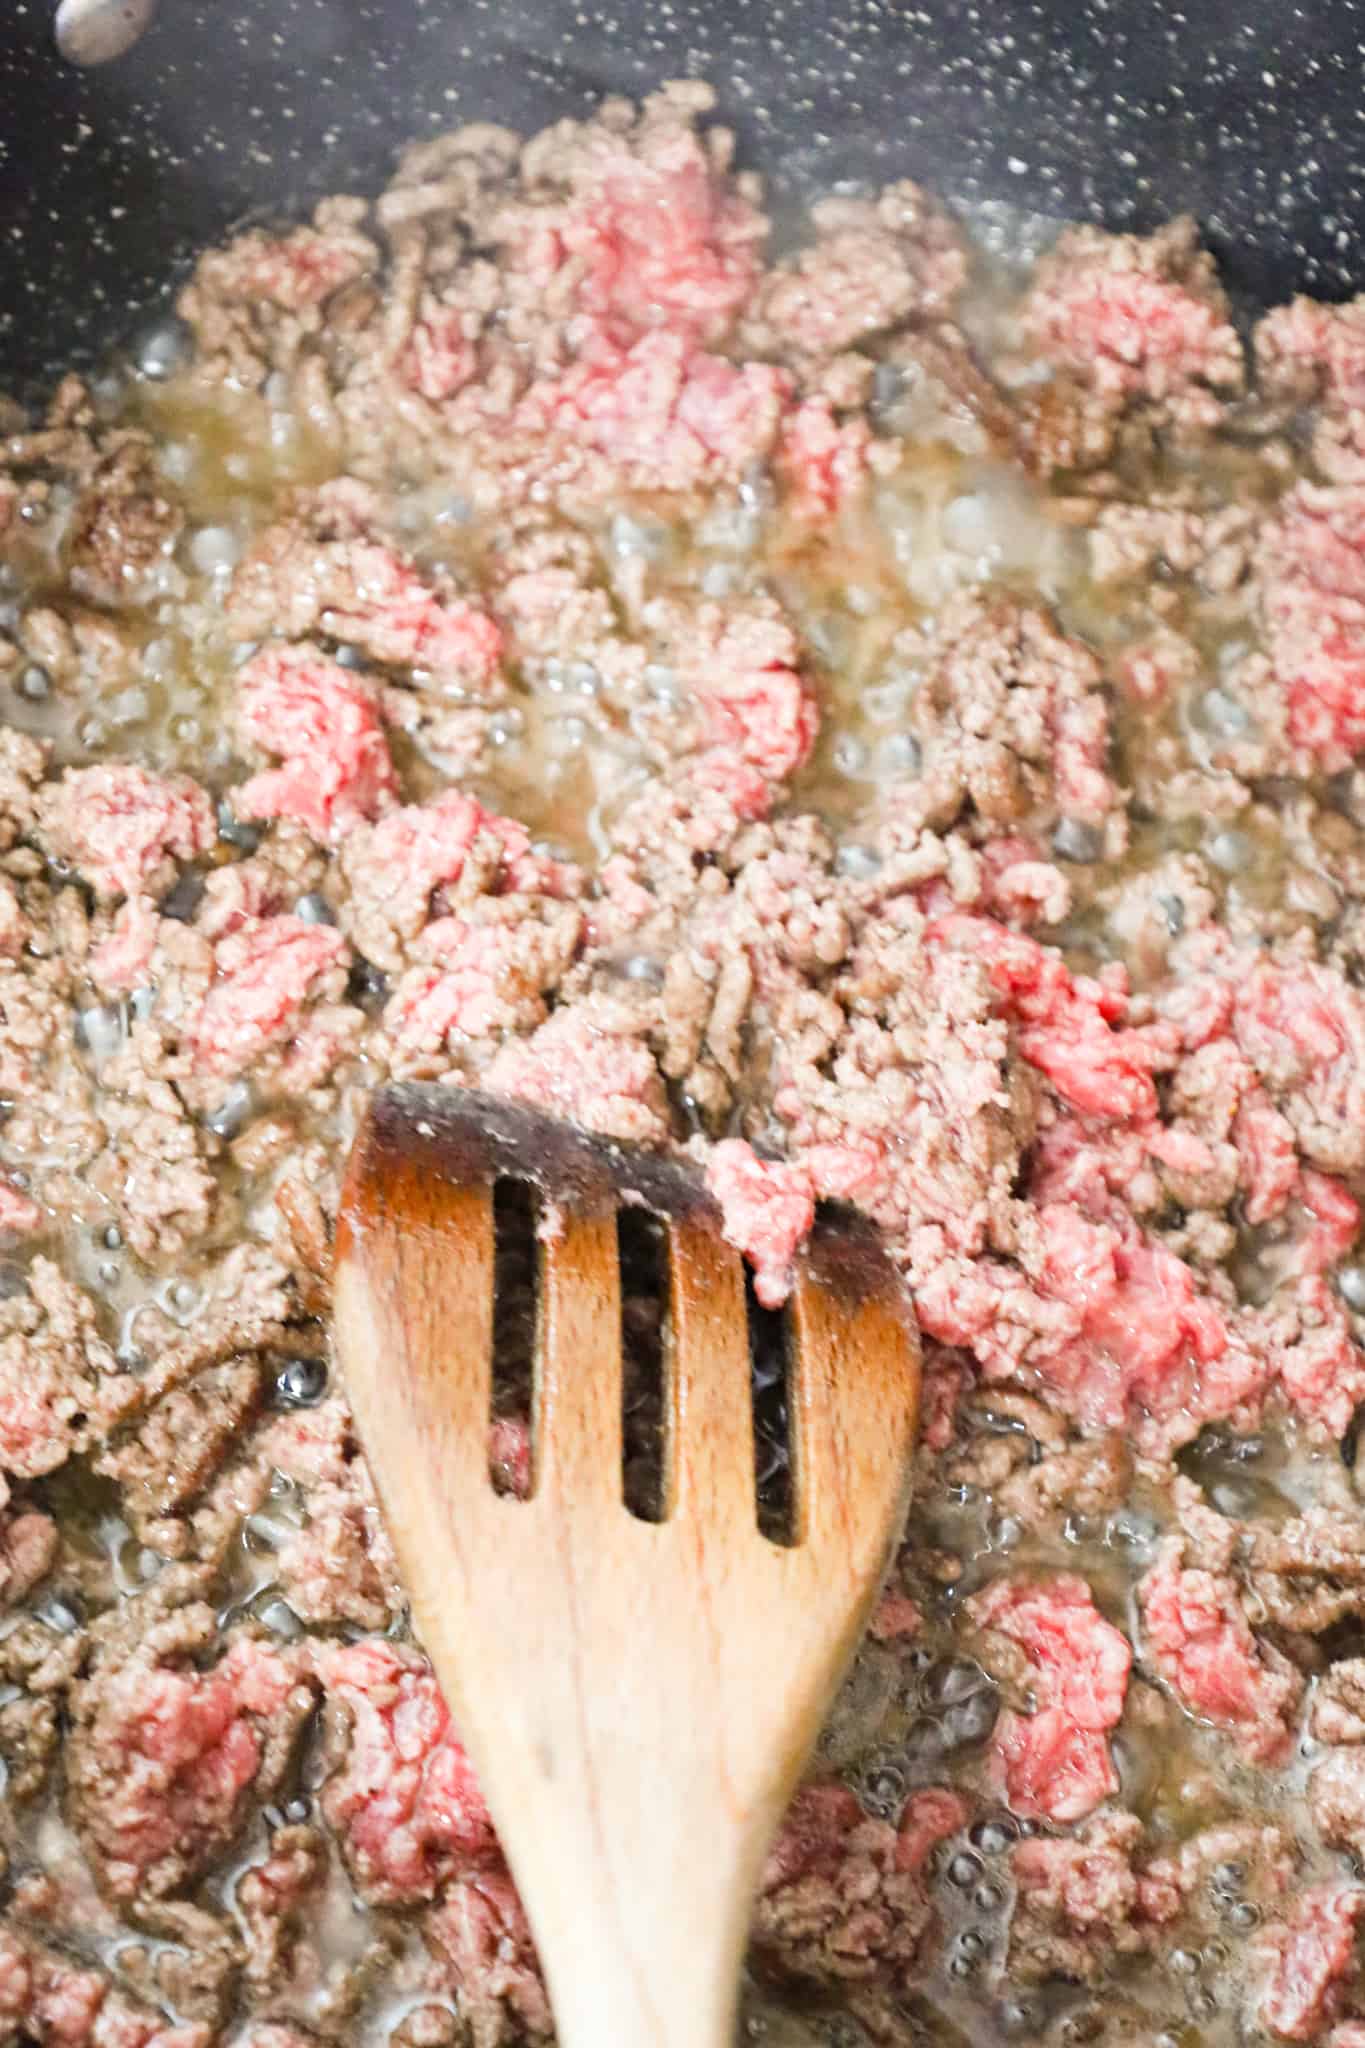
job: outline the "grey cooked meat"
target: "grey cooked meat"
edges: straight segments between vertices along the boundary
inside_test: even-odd
[[[768,1862],[754,1916],[748,2024],[801,2047],[832,2025],[892,2045],[919,2031],[1144,2045],[1197,2028],[1205,2048],[1276,2038],[1350,2048],[1365,2022],[1356,1928],[1365,1914],[1359,1413],[1365,1394],[1362,894],[1365,890],[1365,366],[1360,309],[1295,301],[1241,339],[1190,222],[1138,236],[1071,228],[1021,280],[917,184],[831,197],[781,246],[702,86],[680,85],[523,139],[482,123],[414,146],[378,199],[332,198],[292,229],[252,228],[201,258],[179,297],[187,355],[166,382],[68,380],[0,445],[0,1706],[0,2042],[70,2048],[519,2048],[553,2038],[533,1941],[471,1767],[419,1644],[328,1343],[332,1235],[345,1150],[367,1091],[392,1077],[485,1085],[696,1163],[774,1308],[819,1200],[848,1201],[876,1220],[914,1295],[926,1359],[916,1503],[905,1549]],[[489,1465],[509,1495],[531,1483],[525,1359],[509,1341]],[[783,1470],[782,1385],[759,1360],[763,1513]],[[659,1408],[631,1368],[629,1501],[639,1506]],[[658,1316],[632,1291],[627,1329],[653,1339]]]

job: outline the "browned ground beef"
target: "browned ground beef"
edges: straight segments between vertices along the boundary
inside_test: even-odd
[[[789,248],[770,247],[760,191],[690,85],[522,140],[484,125],[413,148],[379,200],[332,199],[305,226],[252,230],[201,259],[145,375],[135,354],[89,388],[72,377],[0,447],[0,1316],[0,2048],[510,2048],[551,2034],[531,1937],[476,1783],[419,1644],[328,1346],[330,1240],[341,1160],[367,1090],[389,1077],[480,1083],[622,1139],[693,1156],[774,1306],[818,1200],[850,1201],[874,1217],[914,1294],[927,1360],[916,1504],[896,1573],[763,1875],[744,2022],[770,2048],[941,2040],[1199,2045],[1365,2041],[1365,1541],[1354,1447],[1365,1382],[1365,1265],[1355,1257],[1365,1162],[1365,305],[1281,307],[1243,337],[1189,221],[1144,238],[1066,229],[1030,271],[995,254],[915,184],[822,201]],[[513,1372],[490,1442],[497,1485],[526,1490],[524,1391]],[[780,1388],[760,1359],[769,1491],[780,1491]],[[641,1471],[657,1412],[639,1391],[627,1434]],[[659,1332],[645,1295],[630,1307],[643,1354]]]

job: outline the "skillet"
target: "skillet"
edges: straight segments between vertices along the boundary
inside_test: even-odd
[[[297,214],[327,192],[376,190],[402,143],[476,117],[531,131],[561,114],[582,113],[603,90],[636,93],[671,76],[706,76],[720,91],[719,116],[738,128],[743,156],[794,202],[848,178],[919,177],[955,201],[999,202],[1139,230],[1182,210],[1195,213],[1234,293],[1265,305],[1301,289],[1340,298],[1365,283],[1365,114],[1358,89],[1365,10],[1353,0],[1289,8],[1273,0],[1208,0],[1196,10],[1163,0],[798,0],[755,9],[739,0],[676,0],[668,7],[558,0],[163,0],[153,26],[125,57],[84,73],[61,61],[54,44],[50,0],[12,0],[0,38],[0,385],[14,389],[58,367],[93,359],[157,303],[188,254],[249,213]]]

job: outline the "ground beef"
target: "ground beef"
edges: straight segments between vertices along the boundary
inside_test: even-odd
[[[1063,1577],[1036,1586],[1000,1579],[972,1601],[971,1614],[977,1626],[1019,1647],[1028,1661],[1034,1711],[1025,1717],[1009,1711],[998,1719],[993,1737],[994,1767],[1003,1796],[1014,1811],[1065,1822],[1082,1819],[1119,1786],[1106,1739],[1122,1715],[1131,1650],[1126,1638],[1097,1612],[1089,1586],[1079,1578]]]
[[[168,562],[184,518],[180,506],[168,495],[148,440],[135,436],[116,439],[90,472],[72,508],[65,549],[67,571],[72,589],[80,596],[106,607],[147,604],[158,594],[158,569]]]
[[[1324,1886],[1308,1891],[1297,1901],[1285,1926],[1272,1936],[1270,1946],[1273,1959],[1270,1980],[1259,2003],[1262,2022],[1279,2038],[1301,2041],[1314,2039],[1339,2009],[1347,1987],[1358,1967],[1355,1931],[1365,1907],[1365,1890],[1349,1886]]]
[[[244,1819],[250,1792],[266,1796],[281,1776],[299,1725],[312,1708],[312,1691],[298,1664],[247,1635],[234,1639],[205,1671],[190,1661],[214,1645],[219,1633],[212,1609],[192,1604],[155,1621],[129,1651],[113,1643],[74,1696],[74,1725],[68,1751],[68,1797],[85,1843],[110,1891],[133,1904],[173,1891],[233,1840]]]
[[[61,2048],[209,2048],[213,2030],[202,2024],[170,2025],[156,2008],[124,1996],[102,1971],[81,1966],[55,1951],[22,1941],[5,1930],[0,1938],[0,2040],[17,2043],[61,2044]]]
[[[1353,1655],[1334,1663],[1315,1687],[1312,1702],[1311,1731],[1315,1739],[1324,1743],[1352,1743],[1365,1741],[1365,1659]]]
[[[1067,229],[1038,266],[1023,315],[1030,338],[1051,362],[1090,385],[1105,401],[1119,407],[1139,401],[1158,407],[1179,431],[1205,430],[1220,419],[1222,397],[1241,388],[1244,372],[1241,347],[1211,258],[1201,249],[1194,221],[1182,217],[1147,237],[1110,235],[1089,227]]]
[[[280,1419],[269,1430],[263,1448],[275,1470],[305,1494],[307,1518],[303,1528],[289,1538],[276,1561],[281,1585],[295,1614],[307,1622],[329,1624],[348,1623],[357,1628],[383,1631],[401,1612],[406,1601],[373,1488],[347,1409],[339,1398],[330,1398],[316,1409]]]
[[[925,192],[907,180],[890,187],[876,199],[844,198],[821,201],[811,210],[814,243],[774,268],[765,278],[742,326],[742,341],[757,354],[776,354],[805,368],[912,319],[937,319],[950,311],[966,277],[965,253],[955,229]]]
[[[755,1291],[761,1303],[777,1308],[792,1288],[794,1249],[808,1237],[814,1218],[814,1202],[810,1176],[799,1167],[761,1160],[743,1140],[727,1140],[715,1148],[706,1170],[709,1189],[722,1208],[726,1238],[742,1251],[753,1269]]]
[[[369,684],[308,647],[266,648],[244,667],[238,678],[238,721],[248,742],[282,757],[283,766],[254,778],[236,791],[233,804],[240,817],[285,817],[295,819],[321,841],[337,841],[357,823],[374,817],[395,796],[396,780],[380,721],[377,694]]]
[[[1260,514],[1256,507],[1224,504],[1210,509],[1158,497],[1157,502],[1100,502],[1090,530],[1090,557],[1094,577],[1102,584],[1123,583],[1157,573],[1172,578],[1191,578],[1204,591],[1219,595],[1235,589],[1249,573]]]
[[[484,123],[417,144],[379,198],[326,200],[307,225],[255,226],[202,258],[180,298],[186,360],[161,381],[126,367],[0,426],[0,1468],[0,1756],[8,1773],[0,1920],[0,2033],[17,2048],[299,2048],[365,2031],[379,2048],[520,2048],[553,2032],[529,1926],[426,1659],[329,1351],[331,1244],[346,1146],[368,1089],[389,1077],[490,1087],[695,1165],[769,1308],[780,1308],[821,1200],[871,1216],[912,1293],[926,1359],[915,1519],[763,1877],[742,2024],[775,2037],[846,2027],[889,2045],[926,2026],[1143,2043],[1196,2028],[1212,2048],[1263,2033],[1353,2048],[1365,1693],[1355,1668],[1365,1589],[1355,1437],[1364,1391],[1362,918],[1365,864],[1358,701],[1361,310],[1294,303],[1259,324],[1251,396],[1226,302],[1187,222],[1141,237],[1069,229],[1031,270],[990,251],[908,182],[834,196],[778,243],[701,85],[680,85],[522,140]],[[500,1401],[489,1450],[499,1491],[525,1496],[532,1467],[526,1417]],[[782,1463],[781,1382],[762,1383],[758,1431],[765,1501]],[[654,1425],[629,1384],[631,1458]],[[628,1335],[658,1314],[628,1295]]]
[[[495,682],[502,639],[493,621],[476,606],[431,586],[397,551],[370,537],[375,505],[369,494],[351,486],[331,485],[297,501],[292,519],[268,530],[236,572],[228,598],[228,621],[242,638],[275,634],[297,641],[320,629],[332,641],[360,648],[376,662],[401,669],[420,669],[441,685],[486,692]]]
[[[365,1897],[385,1903],[431,1898],[446,1877],[496,1858],[496,1844],[488,1812],[429,1665],[418,1653],[375,1641],[319,1650],[315,1665],[327,1699],[350,1721],[343,1760],[324,1788],[323,1806],[331,1825],[341,1833],[354,1879]]]
[[[282,1047],[293,1060],[304,1057],[305,1008],[313,998],[336,999],[345,991],[347,944],[338,932],[294,916],[283,915],[256,920],[222,938],[214,948],[211,983],[201,1002],[178,1024],[179,1036],[199,1074],[221,1080],[239,1075],[269,1050]]]
[[[1134,1852],[1142,1843],[1142,1826],[1132,1814],[1104,1813],[1091,1818],[1074,1837],[1027,1839],[1014,1848],[1009,1864],[1019,1895],[1011,1932],[1010,1967],[1025,1982],[1057,1977],[1092,1981],[1103,1968],[1109,1952],[1134,1953],[1150,1946],[1162,1923],[1173,1916],[1169,1886],[1134,1866]]]
[[[1249,1626],[1238,1586],[1228,1575],[1182,1565],[1180,1543],[1174,1540],[1140,1586],[1144,1652],[1186,1709],[1228,1731],[1253,1761],[1277,1761],[1287,1756],[1303,1683],[1291,1664],[1267,1640],[1258,1640]]]
[[[1001,598],[992,602],[972,593],[953,603],[941,618],[927,673],[913,700],[912,725],[924,743],[924,775],[906,790],[907,821],[941,828],[955,821],[964,805],[990,826],[1008,829],[1028,824],[1047,830],[1064,816],[1097,828],[1119,804],[1118,793],[1105,771],[1109,724],[1098,666],[1088,648],[1059,634],[1045,614]]]
[[[1289,305],[1274,309],[1257,324],[1253,337],[1258,384],[1267,397],[1292,408],[1316,402],[1321,408],[1313,429],[1313,455],[1318,468],[1335,481],[1355,482],[1365,475],[1360,412],[1365,398],[1365,349],[1360,298],[1332,307],[1298,296]]]
[[[57,859],[67,862],[104,895],[132,897],[164,887],[175,876],[174,860],[187,860],[208,851],[217,836],[213,809],[202,789],[185,777],[157,777],[130,761],[70,771],[42,791],[36,824],[39,836]]]
[[[508,1874],[495,1865],[454,1880],[423,1920],[423,1933],[437,1961],[436,1980],[457,1994],[462,2011],[470,2016],[475,2041],[495,2047],[515,2031],[535,2041],[551,2038],[553,2022],[525,1914]]]
[[[494,1092],[527,1101],[604,1136],[647,1146],[657,1145],[669,1136],[668,1108],[661,1077],[638,1020],[630,1010],[600,997],[560,1009],[525,1041],[506,1044],[484,1072],[483,1083]]]
[[[1258,554],[1261,602],[1267,648],[1277,688],[1282,692],[1288,741],[1306,760],[1332,770],[1346,766],[1365,737],[1365,706],[1361,668],[1365,615],[1364,496],[1358,487],[1299,485],[1286,495],[1273,522],[1265,530]]]
[[[39,1257],[30,1265],[26,1292],[0,1303],[0,1468],[13,1476],[29,1478],[57,1469],[85,1439],[88,1427],[117,1413],[127,1394],[115,1357],[98,1334],[95,1304],[71,1283],[49,1259]]]
[[[910,1802],[900,1828],[864,1817],[847,1789],[836,1783],[812,1783],[796,1796],[765,1867],[753,1935],[761,1955],[796,1975],[825,1982],[856,1981],[889,1974],[892,1982],[902,1982],[934,1920],[924,1881],[925,1868],[939,1840],[956,1832],[966,1815],[962,1802],[951,1793],[927,1789]]]
[[[372,828],[349,833],[339,864],[348,887],[344,924],[359,951],[387,972],[403,964],[414,941],[435,915],[457,914],[465,903],[484,894],[557,897],[576,894],[581,884],[569,866],[532,853],[528,832],[516,821],[492,815],[463,793],[452,789],[426,806],[405,806],[390,812]]]

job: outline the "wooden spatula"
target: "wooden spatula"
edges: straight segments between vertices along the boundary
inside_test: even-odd
[[[337,1233],[335,1320],[342,1371],[412,1599],[413,1615],[477,1771],[536,1937],[564,2048],[715,2048],[732,2041],[742,1949],[762,1858],[854,1647],[901,1525],[918,1397],[918,1350],[902,1293],[869,1234],[851,1223],[821,1228],[803,1259],[789,1313],[788,1358],[793,1542],[771,1542],[757,1527],[748,1327],[742,1263],[721,1239],[717,1211],[689,1169],[601,1144],[538,1114],[453,1089],[401,1088],[376,1096],[352,1154]],[[542,1214],[530,1498],[500,1497],[488,1478],[494,1269],[492,1187],[502,1176],[530,1181]],[[641,1521],[624,1506],[618,1209],[641,1203],[666,1220],[669,1280],[663,1520]]]

